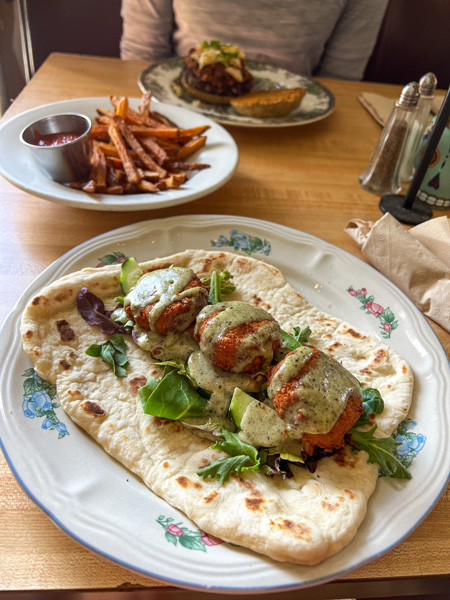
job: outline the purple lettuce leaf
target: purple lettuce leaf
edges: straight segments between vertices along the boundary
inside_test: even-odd
[[[110,318],[113,311],[106,311],[103,301],[92,293],[85,287],[80,289],[77,298],[77,308],[80,314],[86,322],[99,327],[102,333],[109,335],[112,335],[118,333],[129,333],[130,329],[121,323],[114,321]]]

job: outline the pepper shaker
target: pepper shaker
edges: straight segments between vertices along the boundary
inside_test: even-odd
[[[415,82],[411,82],[404,87],[385,125],[367,166],[359,178],[359,182],[362,188],[369,192],[380,196],[392,193],[398,193],[401,189],[399,173],[399,163],[405,141],[410,131],[416,115],[419,96],[419,85]]]
[[[437,77],[431,72],[423,76],[419,82],[419,92],[420,96],[417,105],[417,110],[416,117],[412,125],[411,131],[405,143],[400,166],[400,182],[409,182],[412,178],[414,171],[414,164],[415,154],[423,136],[424,132],[430,121],[431,107],[437,85]]]

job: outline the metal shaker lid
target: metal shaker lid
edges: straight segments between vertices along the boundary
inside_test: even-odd
[[[437,77],[431,71],[422,77],[419,82],[419,91],[422,96],[433,96],[435,90],[437,86]]]
[[[420,96],[419,87],[416,82],[410,82],[403,88],[400,96],[398,101],[398,105],[405,107],[413,107],[417,105],[418,100]]]

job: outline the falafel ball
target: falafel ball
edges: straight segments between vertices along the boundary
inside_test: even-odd
[[[282,341],[282,335],[280,326],[268,312],[261,308],[251,306],[243,302],[235,301],[229,301],[207,306],[198,314],[194,334],[202,352],[212,360],[214,364],[227,371],[238,372],[257,372],[265,369],[272,361],[274,352],[280,345]]]
[[[167,269],[160,269],[147,273],[140,277],[136,285],[125,298],[125,309],[129,317],[146,331],[154,331],[161,335],[167,335],[170,331],[181,332],[187,329],[193,322],[197,315],[208,302],[208,291],[191,269],[179,267],[172,267]]]
[[[332,357],[313,347],[303,345],[291,352],[269,372],[267,392],[279,416],[286,421],[288,437],[302,440],[303,449],[309,454],[313,454],[315,445],[328,452],[344,446],[344,436],[357,420],[363,411],[361,388],[356,378]]]

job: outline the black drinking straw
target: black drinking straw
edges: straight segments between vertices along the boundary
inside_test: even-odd
[[[416,225],[428,220],[432,217],[432,211],[429,205],[421,202],[420,200],[415,202],[419,189],[445,127],[448,122],[450,115],[450,86],[440,110],[437,116],[422,156],[412,179],[406,195],[396,194],[389,194],[382,197],[379,203],[380,210],[385,213],[389,212],[399,221],[407,224]]]

